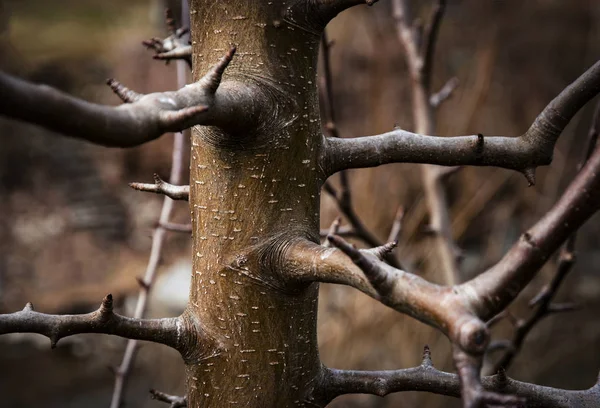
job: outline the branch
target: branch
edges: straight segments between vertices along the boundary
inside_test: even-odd
[[[436,93],[431,95],[429,101],[430,105],[434,108],[438,107],[445,101],[450,98],[459,84],[458,78],[454,77],[448,80],[440,90]]]
[[[235,49],[231,49],[205,76],[195,83],[184,87],[177,91],[137,95],[113,80],[109,80],[109,85],[121,97],[132,103],[115,107],[99,105],[81,100],[44,85],[36,85],[0,72],[0,115],[42,126],[53,131],[102,145],[116,147],[127,147],[136,146],[155,139],[167,132],[180,131],[196,125],[212,125],[224,128],[239,127],[256,120],[256,111],[260,105],[256,103],[255,87],[235,82],[221,83],[222,75],[234,56]],[[231,117],[237,118],[232,122]],[[128,95],[135,95],[132,99]]]
[[[549,103],[525,133],[518,137],[505,137],[501,136],[485,137],[478,135],[451,137],[426,136],[401,130],[396,130],[381,135],[348,139],[326,138],[325,167],[329,175],[345,169],[371,167],[397,162],[423,163],[450,166],[464,165],[495,166],[529,173],[529,179],[536,167],[549,164],[552,160],[553,150],[558,137],[575,114],[591,99],[600,92],[600,62],[597,62]]]
[[[150,392],[152,399],[153,399],[170,404],[170,408],[182,408],[187,407],[187,399],[184,395],[184,397],[175,396],[171,395],[152,389]]]
[[[435,130],[435,109],[431,103],[430,82],[436,40],[440,25],[444,14],[445,4],[444,0],[439,0],[429,24],[425,39],[424,50],[419,50],[419,41],[416,34],[416,29],[410,19],[410,12],[407,0],[393,0],[393,14],[396,21],[396,28],[399,40],[405,50],[406,59],[411,78],[413,119],[417,133],[432,134]],[[426,204],[429,212],[429,230],[435,234],[433,238],[435,255],[441,266],[441,271],[447,284],[454,284],[461,281],[458,264],[458,257],[459,251],[454,241],[451,226],[450,216],[444,183],[446,172],[444,168],[425,164],[420,166]]]
[[[174,200],[182,200],[189,201],[190,185],[176,185],[170,184],[161,179],[158,174],[154,174],[155,184],[137,183],[129,183],[129,186],[134,189],[139,191],[150,192],[158,194],[162,194]]]
[[[187,34],[189,33],[189,29],[181,27],[176,29],[174,20],[171,14],[171,10],[167,8],[165,11],[167,26],[169,30],[169,36],[163,39],[157,38],[155,37],[149,40],[143,41],[143,43],[147,48],[155,51],[154,59],[161,60],[165,60],[167,64],[172,60],[180,59],[185,61],[191,69],[192,65],[192,47],[188,43]]]
[[[322,379],[315,391],[315,399],[324,404],[328,403],[340,395],[360,393],[377,395],[382,397],[391,393],[411,391],[422,391],[447,396],[460,397],[460,380],[458,375],[439,370],[433,366],[429,349],[426,345],[422,362],[418,367],[395,370],[373,371],[339,370],[324,367]],[[587,390],[564,390],[516,381],[509,378],[502,371],[495,375],[482,378],[482,384],[484,389],[492,392],[500,398],[501,406],[513,406],[525,399],[527,407],[536,408],[591,408],[600,405],[600,384],[596,384]],[[503,394],[519,395],[518,399]]]
[[[29,302],[22,311],[9,314],[0,315],[0,334],[15,333],[35,333],[44,335],[50,339],[52,348],[55,348],[60,339],[72,335],[86,333],[97,333],[115,335],[131,339],[150,341],[166,345],[176,349],[180,349],[181,332],[182,328],[179,318],[147,319],[130,318],[114,313],[112,295],[108,294],[103,300],[98,310],[87,314],[75,315],[52,315],[36,312]]]
[[[531,300],[530,305],[536,308],[535,312],[527,319],[519,319],[514,322],[515,330],[513,337],[508,343],[503,354],[495,364],[492,372],[496,372],[500,368],[507,370],[514,358],[520,350],[527,336],[537,323],[546,317],[557,312],[573,310],[572,307],[566,307],[562,305],[553,304],[553,301],[562,283],[571,270],[576,260],[575,249],[576,233],[573,233],[568,239],[559,256],[556,273],[550,283],[542,288],[538,294]],[[600,130],[600,102],[596,107],[588,135],[587,148],[582,159],[578,165],[578,170],[581,170],[594,152],[597,142],[598,133]]]

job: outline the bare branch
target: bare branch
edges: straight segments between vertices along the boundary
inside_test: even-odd
[[[327,138],[327,152],[325,160],[329,175],[348,168],[362,168],[397,162],[425,163],[449,166],[464,165],[495,166],[523,172],[551,162],[555,143],[566,126],[579,109],[600,92],[600,62],[597,62],[546,106],[526,132],[518,137],[510,137],[496,136],[483,138],[477,135],[452,137],[427,136],[400,130],[396,130],[381,135],[348,139]]]
[[[536,307],[535,311],[528,319],[520,319],[515,322],[515,331],[513,337],[505,351],[498,361],[495,363],[493,371],[494,372],[501,368],[507,369],[521,348],[527,336],[539,321],[552,314],[572,311],[578,307],[572,304],[561,304],[557,305],[552,303],[562,283],[571,270],[576,260],[575,249],[576,233],[573,233],[568,239],[563,248],[559,256],[556,273],[550,283],[542,288],[538,294],[530,301],[530,307]],[[588,139],[587,148],[582,159],[578,165],[578,170],[580,170],[590,158],[596,147],[597,137],[600,130],[600,102],[596,107],[588,135]]]
[[[154,174],[155,184],[137,183],[129,183],[130,187],[136,190],[147,192],[150,192],[158,194],[162,194],[174,200],[189,200],[190,186],[188,185],[176,185],[170,184],[161,179],[158,174]]]
[[[87,314],[75,315],[50,315],[35,311],[32,304],[28,303],[22,311],[9,314],[0,315],[0,334],[15,333],[35,333],[44,335],[50,339],[52,348],[56,347],[58,341],[62,338],[77,334],[88,333],[97,333],[115,335],[131,339],[150,341],[167,345],[176,349],[180,348],[181,333],[182,327],[179,318],[147,319],[130,318],[114,313],[112,295],[108,294],[103,300],[98,310]]]
[[[341,192],[338,192],[328,181],[324,185],[324,189],[334,200],[340,211],[351,225],[352,233],[344,234],[347,236],[353,236],[361,240],[371,247],[378,247],[384,244],[373,234],[368,230],[354,210],[352,203],[351,195],[346,172],[341,172]],[[395,256],[392,253],[386,254],[385,261],[389,264],[397,268],[402,267]]]
[[[182,408],[187,407],[187,398],[185,397],[175,396],[171,395],[152,389],[150,393],[153,399],[170,404],[170,408]]]
[[[225,128],[240,127],[257,120],[257,110],[262,105],[256,103],[257,93],[255,86],[233,82],[221,83],[221,78],[225,69],[232,60],[235,49],[231,49],[204,77],[197,82],[173,92],[154,93],[142,96],[133,93],[114,81],[110,81],[111,86],[122,97],[135,102],[115,107],[100,105],[84,101],[43,85],[35,85],[0,72],[0,114],[9,117],[42,126],[65,135],[112,147],[127,147],[136,146],[157,138],[165,133],[183,130],[196,125],[212,125]],[[237,118],[232,122],[231,117]]]
[[[439,107],[443,102],[450,98],[459,84],[458,78],[454,77],[447,81],[441,89],[437,93],[430,95],[429,102],[432,107],[435,108]]]
[[[446,1],[439,0],[429,24],[425,39],[425,48],[420,51],[419,40],[410,17],[410,12],[407,0],[394,0],[393,9],[398,37],[405,50],[406,59],[411,77],[412,97],[412,113],[417,133],[430,134],[435,131],[435,110],[430,102],[431,98],[429,87],[436,39],[443,15]],[[421,165],[420,167],[424,188],[425,201],[430,215],[429,229],[433,234],[435,257],[441,265],[441,270],[446,284],[454,284],[461,281],[458,264],[458,257],[460,253],[454,241],[451,228],[450,215],[444,184],[445,178],[445,170],[441,167],[429,165]]]
[[[186,28],[181,28],[177,29],[174,24],[174,20],[171,14],[170,8],[165,10],[167,26],[169,29],[169,36],[163,39],[153,38],[149,40],[143,41],[143,43],[147,48],[155,51],[154,59],[164,60],[168,63],[172,60],[180,59],[185,61],[191,69],[192,63],[192,47],[187,43],[186,34],[190,31]]]
[[[437,0],[436,4],[433,8],[432,13],[425,31],[422,53],[423,57],[422,76],[423,74],[422,84],[426,91],[429,92],[433,65],[433,59],[435,52],[435,47],[443,17],[445,12],[446,0]]]
[[[341,370],[328,368],[324,368],[321,382],[315,391],[315,399],[324,405],[340,395],[361,393],[382,396],[397,392],[416,391],[422,391],[447,396],[460,397],[460,380],[458,375],[436,369],[432,364],[429,350],[426,345],[422,363],[416,367],[396,370],[374,371]],[[503,407],[514,406],[525,400],[528,407],[535,408],[591,408],[600,404],[600,385],[597,384],[586,390],[564,390],[516,381],[507,377],[504,372],[500,372],[496,375],[482,378],[482,383],[484,390],[493,392],[494,396],[499,396]],[[503,394],[517,395],[521,398],[516,398]]]
[[[159,226],[163,228],[167,231],[173,232],[190,233],[192,232],[192,225],[190,224],[181,224],[169,222],[165,222],[167,223],[160,223]]]

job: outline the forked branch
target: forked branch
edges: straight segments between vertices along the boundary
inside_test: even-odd
[[[72,335],[86,333],[97,333],[115,335],[126,338],[149,341],[166,345],[176,349],[180,349],[183,329],[179,318],[147,319],[138,319],[121,316],[113,311],[113,296],[109,294],[103,300],[98,310],[87,314],[75,315],[50,315],[35,311],[32,304],[28,303],[22,311],[9,314],[0,315],[0,334],[17,333],[35,333],[44,335],[50,339],[52,349],[60,339]]]
[[[0,72],[0,115],[6,116],[38,125],[63,134],[102,145],[116,147],[127,147],[136,146],[155,139],[167,132],[180,131],[196,125],[212,125],[224,128],[239,127],[257,119],[257,110],[259,106],[256,102],[255,88],[251,85],[234,82],[225,82],[221,84],[222,75],[232,59],[235,52],[233,47],[202,79],[173,92],[166,92],[143,95],[136,94],[114,80],[110,80],[109,84],[119,97],[130,103],[116,107],[100,105],[84,101],[44,85],[36,85]],[[231,117],[237,118],[232,122]]]
[[[493,166],[515,170],[527,174],[530,181],[536,167],[549,164],[552,160],[554,147],[561,133],[576,113],[590,100],[600,92],[600,62],[597,62],[548,104],[525,133],[518,137],[491,136],[485,137],[478,135],[450,137],[442,137],[423,135],[400,130],[396,130],[380,135],[346,139],[326,138],[326,153],[324,159],[324,166],[330,175],[345,169],[371,167],[398,162],[423,163],[450,166],[464,165]]]

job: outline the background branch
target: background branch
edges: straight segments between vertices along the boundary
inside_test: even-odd
[[[421,50],[416,34],[416,29],[410,19],[409,5],[406,0],[393,0],[393,9],[399,41],[404,47],[407,64],[411,78],[413,119],[417,133],[424,134],[435,134],[435,108],[431,101],[430,82],[435,46],[445,7],[445,1],[439,0],[434,8],[433,14],[429,21],[424,40],[424,45]],[[459,251],[454,241],[451,228],[450,216],[444,184],[446,172],[444,168],[426,164],[420,166],[426,204],[429,212],[429,231],[433,233],[434,253],[440,264],[445,283],[451,285],[461,281],[458,263],[458,257]]]
[[[525,133],[518,137],[506,137],[500,136],[484,137],[480,135],[449,137],[429,136],[398,130],[375,136],[352,138],[327,138],[327,153],[324,166],[330,175],[345,169],[371,167],[397,162],[434,164],[448,166],[466,165],[495,166],[526,173],[529,181],[534,181],[532,174],[536,167],[551,163],[555,141],[578,110],[600,92],[600,62],[597,62],[548,104]]]

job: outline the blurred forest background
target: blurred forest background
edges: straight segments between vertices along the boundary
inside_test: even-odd
[[[19,310],[30,300],[40,312],[81,313],[95,309],[105,294],[113,293],[125,313],[131,313],[138,287],[135,277],[143,274],[150,250],[150,233],[157,220],[162,198],[128,189],[128,181],[150,181],[154,172],[168,178],[172,135],[132,150],[107,149],[52,135],[46,130],[0,118],[0,314]],[[553,97],[600,57],[600,2],[593,0],[449,0],[436,53],[433,84],[435,90],[456,75],[461,85],[438,112],[438,135],[472,134],[519,135]],[[163,0],[52,0],[0,0],[0,69],[36,82],[45,83],[88,100],[116,105],[118,100],[103,83],[112,76],[139,93],[175,89],[175,67],[152,60],[140,41],[165,34]],[[552,165],[538,172],[537,186],[528,188],[523,175],[496,168],[463,168],[448,183],[454,237],[465,255],[460,267],[466,279],[498,260],[520,233],[548,210],[574,175],[583,151],[594,102],[579,114],[560,139]],[[331,51],[334,99],[340,133],[344,138],[381,133],[396,125],[411,130],[410,86],[402,48],[396,35],[390,1],[382,0],[373,7],[357,7],[337,17],[326,31],[334,44]],[[47,338],[25,335],[0,336],[0,391],[3,407],[108,407],[114,379],[109,367],[119,365],[126,341],[106,336],[88,335],[65,339],[51,352]],[[600,320],[596,315],[600,305],[599,218],[595,217],[582,229],[577,240],[577,264],[559,292],[558,300],[578,302],[579,310],[546,318],[534,329],[508,373],[516,379],[565,388],[584,388],[594,383],[600,364]],[[448,341],[432,329],[388,309],[351,288],[323,285],[320,305],[319,336],[322,358],[329,367],[364,369],[394,369],[418,364],[424,344],[430,344],[436,366],[452,370]],[[407,208],[398,253],[404,265],[433,281],[441,280],[431,256],[431,238],[425,233],[427,220],[418,165],[400,164],[349,173],[355,210],[372,232],[385,241],[399,205]],[[183,394],[183,364],[175,353],[159,346],[142,345],[126,397],[127,407],[161,407],[149,398],[148,389],[155,388],[174,394]],[[176,316],[186,303],[190,267],[190,237],[172,232],[168,239],[150,310],[153,316]],[[348,396],[333,402],[335,407],[453,407],[457,400],[420,393],[403,393],[386,397]],[[527,317],[529,300],[554,273],[553,259],[510,309],[515,316]],[[330,197],[323,193],[322,227],[326,229],[339,212]],[[506,321],[494,327],[494,339],[510,338],[514,328]],[[177,204],[174,221],[187,224],[189,213],[185,202]],[[416,13],[426,17],[430,1],[414,1]]]

